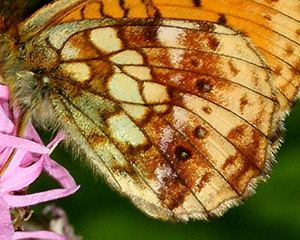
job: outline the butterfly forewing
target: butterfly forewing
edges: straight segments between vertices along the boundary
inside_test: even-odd
[[[53,110],[47,113],[40,106],[38,111],[60,124],[75,145],[82,149],[93,166],[115,189],[128,196],[138,207],[151,216],[162,219],[185,220],[192,218],[205,218],[223,213],[229,206],[240,202],[251,193],[253,185],[268,173],[273,153],[278,145],[278,133],[282,118],[297,94],[299,82],[299,10],[299,1],[291,1],[289,7],[281,1],[197,1],[118,1],[78,0],[68,1],[60,0],[43,8],[22,24],[19,31],[21,42],[25,44],[25,62],[29,71],[42,72],[42,80],[47,83],[48,98]]]

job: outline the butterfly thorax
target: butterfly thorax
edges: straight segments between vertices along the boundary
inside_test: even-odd
[[[39,69],[33,67],[28,60],[29,56],[26,52],[25,43],[19,43],[12,37],[6,34],[2,34],[0,37],[0,73],[3,78],[3,83],[9,86],[12,97],[11,100],[11,104],[18,104],[23,113],[30,111],[34,117],[39,111],[39,114],[47,109],[48,112],[52,112],[48,103],[48,91],[49,77],[43,74],[43,70]]]

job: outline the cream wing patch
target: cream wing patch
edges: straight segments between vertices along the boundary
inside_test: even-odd
[[[121,50],[122,46],[122,41],[118,38],[117,33],[115,29],[110,27],[106,27],[104,28],[99,28],[91,31],[90,38],[91,40],[96,46],[99,50],[110,53],[111,52],[115,52]]]
[[[143,94],[147,103],[152,104],[154,104],[166,102],[170,101],[169,95],[167,90],[166,86],[160,84],[149,82],[144,82],[143,87]]]
[[[184,29],[172,27],[161,27],[158,29],[158,33],[157,36],[160,42],[165,46],[179,46],[181,41],[181,40],[185,38],[186,32]]]
[[[126,113],[130,115],[130,116],[136,120],[141,120],[146,117],[147,113],[151,112],[149,108],[142,105],[128,104],[122,104],[122,107]]]
[[[124,114],[120,114],[112,117],[108,119],[109,128],[112,135],[119,143],[124,144],[128,143],[129,144],[133,146],[138,146],[146,143],[147,141],[146,137],[145,136],[142,132],[131,120],[128,116]]]
[[[142,104],[144,103],[141,96],[139,89],[138,83],[133,79],[122,73],[117,73],[112,76],[108,83],[108,89],[111,96],[115,99],[119,101],[123,101],[125,102]]]
[[[125,72],[129,75],[140,80],[144,81],[151,80],[152,78],[150,70],[150,68],[141,66],[127,66],[123,67],[124,72]]]
[[[160,104],[162,105],[156,105],[153,107],[154,111],[158,113],[162,113],[166,112],[169,108],[169,105],[165,104]]]
[[[63,61],[67,61],[69,60],[76,59],[79,55],[80,51],[81,50],[73,46],[72,45],[70,42],[67,42],[63,48],[61,52],[61,57]]]
[[[91,78],[91,72],[89,66],[85,63],[81,63],[75,62],[73,63],[64,63],[60,65],[60,69],[64,72],[66,72],[67,77],[68,75],[74,80],[79,82],[83,82]]]
[[[113,63],[121,65],[128,65],[132,64],[135,65],[139,65],[143,64],[143,57],[137,52],[133,50],[125,50],[127,51],[123,51],[112,56],[110,59]]]

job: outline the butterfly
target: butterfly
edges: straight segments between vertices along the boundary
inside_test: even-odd
[[[115,189],[127,197],[146,214],[163,220],[184,221],[191,219],[206,219],[213,216],[220,216],[230,207],[239,204],[253,192],[257,182],[266,179],[274,160],[274,156],[282,139],[283,121],[297,97],[300,80],[300,1],[294,0],[240,0],[57,0],[39,10],[27,19],[18,21],[3,12],[0,24],[0,72],[13,94],[13,100],[20,105],[24,115],[29,116],[35,123],[43,126],[54,125],[65,131],[74,149],[86,154],[86,161]]]

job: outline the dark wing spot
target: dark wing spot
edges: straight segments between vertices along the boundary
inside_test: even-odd
[[[193,134],[196,138],[200,139],[204,138],[207,134],[208,133],[206,129],[202,127],[198,126],[200,127],[196,127],[193,132]]]
[[[176,146],[175,155],[176,153],[176,158],[179,160],[184,161],[190,158],[191,156],[191,155],[190,151],[185,148],[181,146],[177,147]]]
[[[294,49],[291,45],[289,45],[285,47],[287,48],[285,50],[287,55],[290,56],[292,53],[293,55]]]
[[[262,14],[263,18],[267,20],[267,21],[271,21],[272,19],[271,15],[269,14],[263,14],[263,16]]]
[[[227,21],[226,16],[223,14],[218,15],[220,16],[217,23],[221,25],[225,25]]]
[[[210,114],[212,113],[212,109],[211,108],[206,106],[207,107],[202,107],[202,109],[205,113]]]
[[[210,83],[204,78],[200,78],[196,83],[196,88],[199,92],[204,93],[209,93],[211,91],[212,87]]]
[[[201,0],[193,0],[193,3],[195,7],[200,7],[201,5]]]
[[[300,74],[300,60],[298,61],[294,64],[294,67],[291,67],[291,69],[292,73],[296,76],[299,76]]]
[[[206,39],[208,39],[208,46],[209,46],[211,50],[216,51],[216,50],[220,43],[218,39],[214,37],[210,37]]]
[[[207,174],[203,175],[201,179],[197,185],[195,189],[197,191],[195,192],[200,192],[207,182],[209,182],[209,181],[212,176],[212,174],[208,172],[209,173],[205,173]]]
[[[231,60],[228,61],[228,62],[230,69],[234,76],[236,76],[240,71],[236,68]]]
[[[280,76],[283,68],[282,66],[278,66],[274,69],[274,73],[276,76]]]
[[[191,65],[195,67],[198,67],[199,63],[199,60],[196,58],[191,58],[190,61]]]
[[[240,111],[243,112],[245,107],[249,102],[248,101],[247,96],[243,96],[240,100]]]

